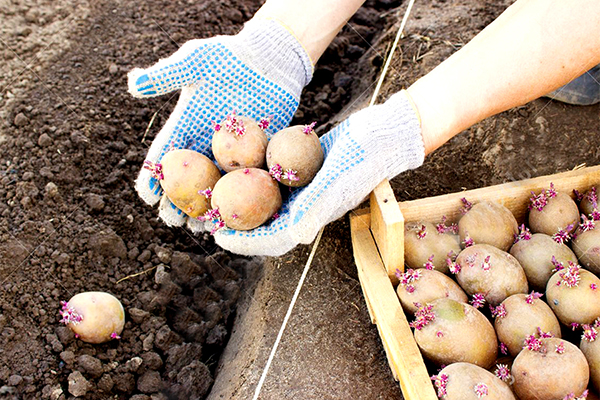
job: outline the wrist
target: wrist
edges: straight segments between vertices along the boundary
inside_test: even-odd
[[[250,67],[260,72],[266,77],[276,81],[287,81],[287,85],[291,88],[295,95],[299,96],[302,89],[310,82],[313,72],[313,65],[307,52],[294,34],[281,23],[275,19],[256,16],[245,24],[243,29],[236,36],[242,44],[236,52],[245,53],[240,55]]]

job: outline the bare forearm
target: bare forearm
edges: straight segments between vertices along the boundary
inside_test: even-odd
[[[593,0],[519,0],[469,43],[432,71],[412,85],[408,90],[421,116],[423,136],[427,153],[434,150],[458,133],[487,117],[535,99],[566,83],[600,62],[600,37],[598,31],[600,24],[600,2]]]
[[[366,0],[268,0],[255,15],[261,18],[273,18],[284,24],[298,39],[307,51],[314,65],[336,35],[350,18]]]

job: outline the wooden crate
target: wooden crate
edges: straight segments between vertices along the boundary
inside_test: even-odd
[[[600,165],[567,172],[456,193],[404,202],[397,202],[389,183],[385,180],[371,193],[370,208],[353,212],[350,218],[353,252],[363,293],[372,322],[377,326],[394,378],[399,381],[405,400],[438,400],[424,362],[394,288],[397,283],[396,269],[404,270],[404,222],[420,220],[438,223],[445,214],[450,222],[457,222],[463,197],[474,203],[485,200],[497,201],[510,209],[521,224],[525,219],[531,191],[538,193],[552,182],[557,190],[571,193],[574,188],[584,193],[592,186],[600,183]]]

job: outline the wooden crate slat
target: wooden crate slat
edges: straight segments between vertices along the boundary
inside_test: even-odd
[[[404,253],[403,249],[404,237],[404,219],[388,180],[383,180],[373,191],[370,196],[371,224],[371,230],[388,275],[394,284],[397,284],[398,280],[395,274],[396,269],[404,270]]]
[[[395,377],[399,380],[405,400],[438,400],[417,345],[414,341],[412,333],[388,275],[384,267],[372,236],[370,230],[365,228],[364,224],[355,217],[351,217],[352,241],[355,260],[361,279],[361,284],[367,301],[371,303],[372,309],[377,326],[384,345],[390,366],[394,371]]]
[[[569,193],[576,189],[582,192],[586,191],[592,186],[600,181],[600,166],[595,166],[578,170],[540,177],[472,190],[398,203],[405,221],[414,221],[423,220],[433,222],[439,222],[444,214],[451,221],[456,221],[460,218],[461,198],[465,197],[473,203],[486,200],[499,202],[511,210],[519,222],[524,222],[527,212],[527,207],[532,190],[537,193],[549,187],[551,181],[557,190]]]

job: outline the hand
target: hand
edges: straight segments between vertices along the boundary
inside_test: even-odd
[[[270,223],[250,231],[238,231],[227,229],[218,230],[215,234],[215,240],[222,247],[235,253],[247,255],[264,255],[277,256],[285,253],[300,243],[310,243],[316,236],[319,230],[328,223],[341,217],[348,211],[358,206],[373,189],[384,179],[389,179],[406,170],[416,168],[422,164],[425,153],[418,116],[407,93],[403,91],[393,96],[384,104],[366,108],[352,115],[320,139],[325,155],[323,166],[310,184],[293,192],[282,208],[278,218]]]
[[[189,41],[170,57],[145,70],[135,69],[128,74],[129,91],[133,96],[142,98],[156,96],[180,89],[181,93],[178,103],[164,126],[153,141],[146,157],[147,166],[157,165],[169,149],[187,148],[200,152],[212,159],[211,144],[214,124],[220,122],[233,111],[256,120],[268,117],[272,119],[266,132],[268,136],[288,125],[297,107],[302,88],[310,81],[312,74],[312,64],[301,44],[282,26],[274,20],[255,19],[248,22],[240,33],[234,36],[223,36]],[[182,226],[186,221],[193,231],[204,231],[204,222],[186,216],[183,212],[175,207],[163,193],[158,180],[153,177],[152,170],[143,168],[136,181],[136,189],[139,195],[146,203],[153,205],[160,200],[159,215],[168,226]]]

